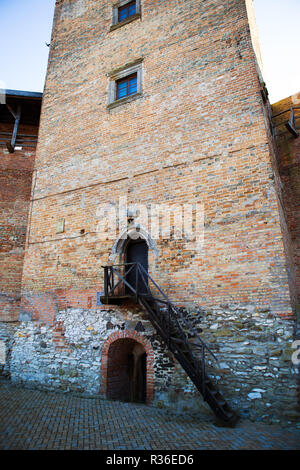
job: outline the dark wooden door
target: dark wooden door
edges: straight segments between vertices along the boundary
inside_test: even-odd
[[[144,268],[148,273],[148,248],[147,243],[143,240],[133,240],[129,242],[126,253],[126,263],[134,263],[139,262]],[[135,290],[136,284],[136,270],[134,267],[126,277],[127,282],[132,285]],[[139,275],[139,284],[138,282],[139,293],[144,293],[147,291],[145,283],[144,283]],[[130,289],[128,287],[126,292],[130,293]],[[130,267],[128,265],[127,269]]]
[[[135,360],[133,354],[128,355],[128,374],[130,382],[130,402],[146,403],[146,362],[147,356],[145,352]]]

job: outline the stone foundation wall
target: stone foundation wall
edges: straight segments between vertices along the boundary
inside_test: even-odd
[[[223,305],[221,307],[212,309],[203,313],[202,318],[203,338],[219,360],[219,365],[215,369],[220,388],[224,395],[239,411],[242,416],[258,421],[262,421],[274,423],[300,420],[299,391],[297,376],[297,367],[293,365],[292,360],[295,322],[281,319],[272,315],[267,308],[254,308],[253,306]]]
[[[75,391],[89,395],[100,394],[102,346],[115,331],[124,332],[136,332],[152,343],[155,354],[155,373],[158,387],[164,387],[166,381],[174,364],[163,357],[166,353],[166,349],[161,343],[148,320],[142,318],[141,312],[122,312],[115,310],[109,311],[91,311],[79,309],[68,309],[59,313],[54,324],[45,324],[38,322],[22,322],[16,334],[11,369],[11,374],[13,382],[21,382],[52,390]]]
[[[136,336],[137,340],[151,345],[153,351],[154,387],[152,406],[167,407],[180,412],[203,413],[213,416],[211,411],[180,366],[174,359],[155,332],[145,314],[136,308],[113,308],[109,310],[66,309],[57,313],[55,324],[46,324],[39,322],[22,322],[11,333],[13,337],[13,345],[10,363],[10,372],[12,382],[53,391],[75,392],[91,396],[98,394],[103,395],[103,378],[101,374],[104,346],[111,337],[132,337]],[[208,370],[216,380],[227,401],[244,417],[256,421],[289,423],[299,420],[300,416],[299,412],[296,368],[291,362],[294,323],[290,321],[276,318],[265,308],[258,309],[250,305],[244,306],[230,304],[203,310],[198,307],[183,310],[185,314],[198,329],[202,328],[201,336],[217,357],[220,364],[215,364],[208,360]],[[1,324],[0,338],[5,335],[5,325]]]

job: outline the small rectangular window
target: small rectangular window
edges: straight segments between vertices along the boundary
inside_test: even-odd
[[[137,91],[137,73],[123,79],[118,80],[117,83],[117,99],[120,99],[131,95],[136,93]]]
[[[142,65],[143,59],[141,58],[112,71],[108,74],[109,78],[108,95],[108,108],[110,109],[115,107],[132,101],[142,96]]]
[[[112,17],[112,24],[109,31],[113,31],[132,22],[133,21],[141,18],[141,0],[119,0],[119,2],[113,6]]]
[[[118,18],[119,22],[121,22],[130,17],[136,14],[136,0],[133,1],[125,5],[118,8]]]

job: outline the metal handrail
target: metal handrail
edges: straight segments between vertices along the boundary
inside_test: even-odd
[[[209,370],[206,376],[206,350],[219,365],[215,355],[200,337],[195,329],[182,313],[170,300],[146,270],[139,262],[107,266],[103,266],[105,272],[104,281],[104,303],[118,303],[118,299],[133,298],[148,312],[150,320],[157,332],[177,359],[202,395],[204,399],[211,407],[219,418],[230,425],[234,425],[238,417],[223,398],[210,375],[213,371]],[[184,325],[188,327],[189,331],[196,337],[196,342],[191,343]],[[115,290],[121,285],[127,286],[128,290],[121,294]],[[153,286],[157,289],[162,298],[155,297],[152,293]],[[135,277],[131,276],[129,283],[127,276],[135,268]],[[201,348],[196,353],[191,347]]]
[[[136,282],[136,290],[132,285],[126,281],[125,277],[130,273],[135,265],[137,268],[137,279],[139,273],[143,282],[148,292],[151,296],[153,301],[154,300],[157,302],[162,303],[170,307],[170,312],[173,313],[173,317],[178,323],[178,319],[174,313],[181,319],[193,334],[200,343],[200,345],[194,343],[192,344],[196,346],[201,346],[204,352],[205,348],[217,363],[219,365],[218,360],[214,354],[204,341],[199,337],[198,333],[190,323],[170,300],[164,292],[160,288],[151,276],[139,262],[133,262],[107,266],[101,266],[106,270],[110,269],[112,273],[114,273],[121,279],[117,284],[112,286],[110,291],[106,290],[105,295],[106,296],[112,295],[116,288],[123,283],[132,291],[135,297],[148,295],[147,294],[138,292],[138,282]],[[166,300],[159,299],[153,296],[147,282],[145,280],[145,276],[149,279],[164,298]],[[132,267],[122,276],[116,268],[117,267],[125,267],[130,266]]]

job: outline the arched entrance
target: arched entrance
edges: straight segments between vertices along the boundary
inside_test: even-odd
[[[125,250],[125,263],[135,263],[139,262],[144,268],[147,273],[148,271],[148,246],[145,240],[141,238],[135,240],[130,238],[126,245]],[[132,269],[126,277],[127,282],[135,288],[136,286],[136,269]],[[148,281],[145,278],[144,282],[139,275],[139,283],[138,285],[139,293],[146,292],[146,287],[145,283]],[[127,286],[127,292],[130,293],[130,290]]]
[[[102,349],[101,372],[101,382],[100,393],[105,397],[129,401],[133,399],[142,400],[147,403],[152,403],[154,395],[154,353],[150,342],[142,335],[134,330],[118,330],[111,334],[104,344]],[[133,379],[133,372],[134,354],[140,356],[140,361],[136,363],[135,386]]]
[[[120,264],[125,262],[125,257],[126,247],[131,239],[132,241],[138,236],[146,242],[148,249],[152,252],[152,256],[156,259],[158,259],[160,253],[157,247],[155,240],[151,237],[149,233],[139,225],[131,224],[127,229],[120,233],[119,236],[112,247],[111,252],[109,258],[109,263],[114,264],[118,263]]]
[[[143,345],[130,338],[124,338],[118,340],[111,344],[108,353],[107,376],[107,398],[123,401],[145,403],[146,399],[146,353]]]

